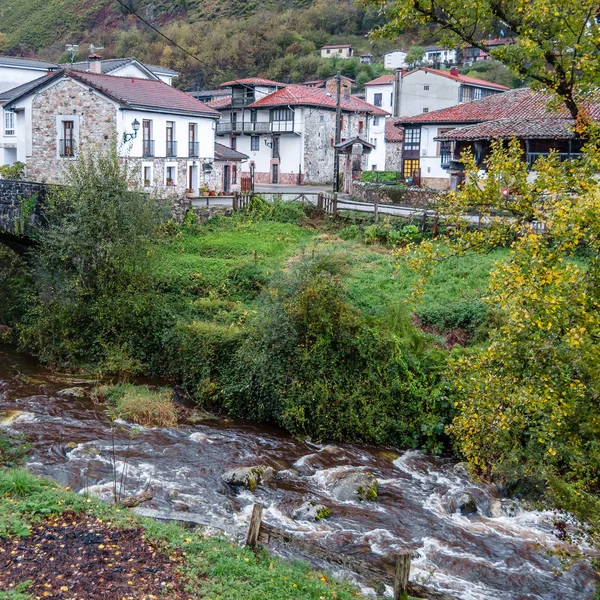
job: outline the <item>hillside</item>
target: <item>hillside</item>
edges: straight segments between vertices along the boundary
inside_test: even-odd
[[[15,55],[37,56],[66,62],[65,43],[81,43],[81,57],[85,56],[91,43],[104,48],[101,53],[107,58],[133,55],[150,63],[159,63],[181,70],[186,76],[178,82],[180,86],[212,86],[229,77],[261,75],[288,81],[295,81],[328,76],[340,67],[319,59],[317,49],[326,43],[347,42],[353,44],[357,52],[372,52],[377,58],[396,44],[391,41],[373,43],[367,36],[380,17],[372,10],[363,10],[349,0],[330,2],[326,0],[186,0],[166,1],[126,0],[130,7],[200,59],[194,59],[172,46],[113,0],[0,0],[0,31],[7,38],[0,50]],[[377,69],[358,67],[356,60],[341,66],[348,76],[360,77],[365,81],[377,75]]]

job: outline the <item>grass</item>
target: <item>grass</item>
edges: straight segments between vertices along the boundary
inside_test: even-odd
[[[171,555],[176,552],[183,557],[180,567],[189,594],[216,600],[264,599],[275,600],[323,600],[328,599],[348,600],[362,597],[357,590],[301,563],[281,560],[264,550],[256,554],[227,539],[216,537],[204,537],[202,531],[185,529],[179,525],[161,523],[139,517],[128,511],[86,496],[70,492],[49,481],[38,478],[24,470],[0,469],[0,490],[10,490],[15,478],[20,480],[26,491],[26,495],[5,491],[0,498],[0,537],[29,537],[32,527],[37,526],[50,516],[56,518],[67,511],[93,516],[112,529],[142,527],[146,539],[152,540],[161,553]],[[23,600],[29,598],[24,583],[22,590],[0,593],[0,599]]]
[[[144,386],[137,386],[129,384],[121,384],[101,389],[101,393],[113,404],[118,417],[133,423],[147,427],[175,427],[177,423],[177,412],[173,400],[172,390],[165,388],[154,390]]]

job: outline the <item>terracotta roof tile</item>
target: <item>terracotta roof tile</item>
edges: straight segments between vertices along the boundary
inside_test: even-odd
[[[257,101],[250,105],[251,108],[262,108],[284,106],[315,106],[333,109],[336,109],[336,99],[334,95],[323,89],[309,87],[301,85],[287,85],[287,86]],[[354,96],[343,96],[341,100],[342,110],[346,112],[365,112],[379,116],[384,116],[390,114],[380,108],[370,104]]]
[[[402,127],[396,125],[393,119],[387,119],[385,126],[385,137],[386,141],[391,142],[402,142],[404,134]]]
[[[176,89],[159,80],[145,79],[98,74],[86,73],[75,71],[66,71],[66,75],[74,79],[89,85],[120,103],[135,109],[158,109],[166,112],[201,115],[217,117],[219,113],[205,103],[201,102],[184,92]]]
[[[234,85],[254,85],[272,87],[283,87],[287,84],[266,79],[255,77],[245,78],[230,81],[223,83],[219,86],[221,88],[226,87],[230,87]]]
[[[464,84],[497,89],[506,91],[510,89],[509,87],[484,80],[459,74],[458,75],[454,75],[448,71],[439,70],[426,67],[421,67],[405,74],[405,77],[417,71],[423,71],[448,78]]]
[[[442,141],[446,140],[459,141],[472,141],[494,139],[510,139],[514,138],[527,139],[572,139],[577,137],[574,131],[574,120],[561,118],[532,119],[512,118],[506,118],[463,127],[439,135],[436,139]]]
[[[230,161],[241,161],[250,158],[246,155],[222,144],[215,142],[215,160]]]
[[[365,87],[367,86],[384,85],[392,84],[394,82],[395,76],[393,75],[383,75],[373,80],[366,83],[365,82]]]
[[[220,110],[231,107],[232,101],[232,96],[227,96],[225,97],[217,98],[205,104],[210,107],[216,110]]]

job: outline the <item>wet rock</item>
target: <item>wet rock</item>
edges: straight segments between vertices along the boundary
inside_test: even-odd
[[[0,324],[0,342],[4,341],[4,340],[8,341],[8,339],[12,334],[13,330],[10,327],[3,325]]]
[[[82,456],[90,458],[95,458],[99,456],[101,452],[100,453],[100,449],[96,446],[92,445],[88,445],[81,448],[80,452]]]
[[[218,418],[216,415],[200,409],[192,409],[187,419],[190,423],[194,424],[199,423],[206,421],[217,420]]]
[[[70,398],[74,398],[79,399],[84,398],[89,394],[85,388],[77,386],[78,387],[73,387],[64,389],[58,392],[61,397]]]
[[[31,421],[35,419],[34,414],[29,412],[18,410],[11,410],[4,412],[0,412],[0,426],[5,427],[10,427],[19,422],[26,421]]]
[[[372,473],[364,471],[347,471],[339,474],[335,481],[330,486],[330,491],[338,500],[345,501],[372,501],[376,500],[378,492],[378,482],[376,478]]]
[[[255,465],[257,466],[243,467],[231,469],[222,474],[221,478],[224,483],[236,487],[246,487],[252,491],[260,484],[268,481],[274,477],[275,473],[274,469],[268,466],[262,465]]]
[[[476,502],[471,493],[464,492],[451,495],[447,500],[447,509],[450,514],[454,514],[458,512],[465,516],[476,514],[478,511]]]
[[[463,462],[459,462],[454,465],[452,469],[456,475],[469,479],[468,464],[469,463]]]
[[[330,509],[324,505],[313,501],[307,501],[294,511],[293,516],[294,520],[319,521],[330,517],[332,513]]]

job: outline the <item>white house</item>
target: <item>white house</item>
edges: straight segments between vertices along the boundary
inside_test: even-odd
[[[345,44],[341,44],[339,45],[326,45],[321,48],[321,58],[336,58],[349,59],[353,57],[353,46]]]
[[[399,50],[395,50],[384,54],[384,68],[387,70],[395,70],[397,69],[406,68],[407,66],[406,62],[407,52]]]
[[[188,187],[197,192],[209,178],[215,158],[215,128],[220,114],[207,105],[157,79],[146,79],[60,70],[5,93],[2,99],[4,115],[12,115],[13,130],[4,127],[1,140],[4,152],[3,161],[8,164],[17,160],[26,164],[27,176],[36,181],[60,182],[65,165],[77,158],[81,150],[108,147],[116,137],[121,155],[136,161],[140,184],[150,188],[159,187],[172,194],[183,195]]]
[[[365,98],[367,102],[382,109],[391,114],[394,106],[393,100],[395,75],[383,75],[371,81],[370,81],[365,84]]]
[[[458,61],[458,53],[456,49],[451,49],[434,46],[428,46],[424,48],[423,63],[434,66],[446,66],[448,67],[456,65]]]
[[[54,63],[25,58],[16,57],[0,56],[0,93],[35,80],[44,75],[50,70],[58,70],[58,65]]]
[[[332,181],[333,175],[335,131],[336,96],[328,90],[300,85],[292,85],[256,78],[250,78],[228,82],[221,85],[231,90],[231,95],[227,100],[219,99],[208,104],[221,112],[223,117],[217,126],[217,139],[222,143],[249,156],[249,162],[244,165],[244,174],[250,175],[256,183],[283,184],[297,185],[307,183],[324,184]],[[341,121],[342,141],[359,138],[368,144],[380,127],[384,129],[383,118],[389,113],[351,95],[342,95],[341,100],[342,117]]]

